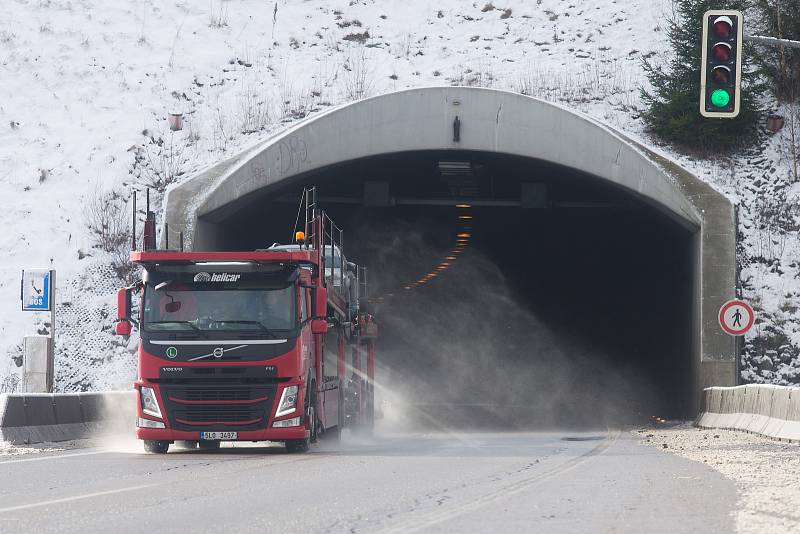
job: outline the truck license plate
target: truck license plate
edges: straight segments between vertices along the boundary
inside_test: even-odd
[[[238,432],[200,432],[200,440],[233,440],[237,439]]]

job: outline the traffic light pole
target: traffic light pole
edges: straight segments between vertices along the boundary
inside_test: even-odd
[[[747,42],[752,42],[769,46],[786,46],[792,48],[800,48],[800,41],[770,37],[751,35],[745,35],[743,39]]]

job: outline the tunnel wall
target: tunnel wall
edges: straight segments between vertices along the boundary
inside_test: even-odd
[[[480,88],[438,87],[401,91],[334,108],[310,118],[169,190],[166,201],[165,220],[174,229],[184,229],[189,247],[199,251],[217,248],[216,224],[244,202],[266,193],[296,176],[340,163],[377,155],[420,150],[484,151],[533,158],[581,171],[622,188],[695,233],[695,278],[690,281],[695,289],[693,365],[698,403],[701,388],[736,384],[736,343],[717,326],[717,311],[724,302],[735,296],[735,208],[724,196],[675,163],[593,119],[554,104],[514,93]],[[456,117],[460,126],[457,136],[454,129]]]

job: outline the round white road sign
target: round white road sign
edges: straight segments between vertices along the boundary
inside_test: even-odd
[[[747,303],[741,300],[730,300],[721,307],[719,313],[719,322],[722,329],[727,333],[733,336],[739,336],[743,335],[750,330],[754,323],[755,315],[751,306]]]

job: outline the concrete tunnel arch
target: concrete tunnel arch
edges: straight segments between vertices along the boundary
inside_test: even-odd
[[[697,394],[703,387],[736,385],[737,381],[737,341],[720,330],[716,316],[721,304],[735,296],[736,266],[735,208],[728,199],[679,165],[596,120],[562,106],[515,93],[491,89],[459,87],[431,87],[390,93],[330,109],[300,122],[290,128],[190,178],[167,192],[164,219],[172,229],[184,229],[187,246],[194,250],[215,250],[219,246],[217,224],[245,201],[260,198],[293,178],[351,161],[383,155],[432,150],[481,152],[530,158],[581,172],[625,191],[690,231],[692,236],[693,289],[691,360],[693,389]],[[453,130],[456,117],[460,126],[457,136]],[[698,395],[687,401],[694,408]]]

